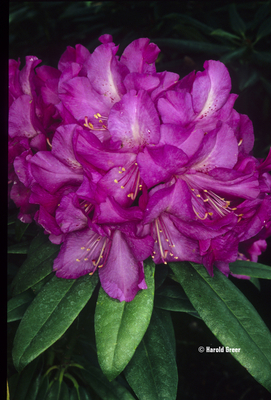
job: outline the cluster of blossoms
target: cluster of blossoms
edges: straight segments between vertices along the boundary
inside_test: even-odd
[[[130,302],[139,289],[146,289],[143,261],[151,255],[156,264],[180,261],[189,261],[203,264],[212,276],[214,265],[228,276],[230,272],[229,263],[239,259],[257,261],[258,256],[266,247],[266,238],[271,234],[271,201],[270,196],[271,178],[268,172],[271,168],[271,151],[265,161],[257,159],[251,155],[254,139],[252,123],[247,116],[240,114],[232,108],[238,95],[230,94],[231,80],[226,67],[219,61],[205,61],[203,72],[192,73],[180,80],[177,74],[168,71],[156,73],[155,62],[160,49],[146,38],[136,40],[126,47],[121,57],[116,55],[118,48],[112,41],[111,34],[99,37],[101,43],[92,54],[83,46],[68,47],[60,59],[57,69],[46,66],[36,67],[41,61],[34,57],[27,57],[25,67],[19,72],[19,62],[10,59],[9,170],[10,196],[20,209],[19,218],[25,222],[35,221],[44,228],[51,242],[62,245],[53,267],[58,277],[72,279],[98,271],[102,287],[111,297]]]

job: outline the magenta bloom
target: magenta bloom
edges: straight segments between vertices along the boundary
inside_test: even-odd
[[[231,93],[231,80],[226,67],[219,61],[209,60],[204,63],[204,71],[190,74],[180,80],[177,74],[168,72],[156,73],[155,62],[160,50],[146,38],[136,40],[129,45],[120,57],[110,35],[103,35],[100,39],[101,43],[91,55],[84,46],[69,47],[60,59],[57,70],[46,67],[37,67],[35,77],[33,70],[38,61],[25,67],[29,74],[19,72],[16,62],[11,62],[10,117],[10,173],[27,191],[21,206],[36,207],[35,221],[44,228],[52,243],[63,244],[53,267],[58,277],[73,279],[98,271],[102,286],[108,295],[121,301],[132,301],[139,289],[146,289],[143,261],[151,255],[156,264],[178,261],[202,262],[212,276],[214,265],[226,275],[230,273],[229,262],[246,258],[256,261],[258,256],[266,247],[265,239],[270,235],[271,213],[270,188],[271,152],[265,161],[255,159],[252,154],[254,138],[252,124],[248,117],[237,113],[233,108],[237,96]],[[26,76],[30,77],[25,85],[19,84]]]
[[[32,155],[38,151],[43,151],[48,149],[47,140],[51,138],[58,124],[56,121],[59,115],[55,106],[59,101],[57,93],[57,85],[60,72],[52,67],[43,66],[35,68],[42,61],[33,56],[27,56],[25,65],[21,71],[19,69],[20,61],[9,60],[9,139],[8,143],[9,149],[9,171],[8,176],[10,197],[20,209],[19,217],[22,222],[30,223],[38,207],[28,203],[31,192],[30,185],[30,180],[25,176],[28,174],[27,169],[26,162]]]

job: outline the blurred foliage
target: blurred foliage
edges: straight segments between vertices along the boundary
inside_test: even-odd
[[[177,72],[181,78],[193,70],[200,70],[206,58],[220,60],[226,64],[232,77],[233,92],[239,94],[235,107],[237,111],[249,115],[254,125],[256,140],[254,154],[259,157],[265,157],[270,146],[271,84],[271,1],[255,1],[243,3],[231,3],[227,4],[223,1],[149,1],[111,1],[59,2],[10,2],[10,58],[24,60],[25,55],[34,55],[40,58],[45,64],[57,67],[58,60],[67,47],[81,43],[92,52],[99,43],[97,38],[104,33],[112,34],[116,44],[120,43],[119,55],[131,41],[140,37],[148,37],[162,49],[157,62],[157,71],[167,70]]]

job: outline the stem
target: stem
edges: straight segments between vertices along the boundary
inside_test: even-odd
[[[68,378],[69,379],[73,382],[74,386],[76,389],[77,391],[79,387],[78,383],[74,377],[68,373],[67,373],[63,375],[65,376],[64,377]]]

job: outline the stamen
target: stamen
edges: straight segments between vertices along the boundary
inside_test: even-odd
[[[48,137],[46,140],[50,148],[52,148],[52,144],[50,142]]]
[[[142,184],[140,184],[140,179],[141,181],[139,170],[137,166],[137,163],[132,163],[131,165],[125,168],[123,167],[118,167],[121,168],[118,172],[121,174],[123,174],[119,180],[118,179],[114,179],[115,184],[116,183],[121,183],[121,189],[124,189],[128,184],[133,186],[131,187],[132,191],[126,196],[130,198],[134,201],[138,193],[138,191],[142,189]]]
[[[83,210],[86,215],[88,215],[90,212],[94,207],[94,205],[93,204],[88,202],[84,199],[80,199],[82,200],[79,200],[79,204],[80,206]]]
[[[89,117],[85,116],[85,121],[84,126],[91,130],[102,131],[107,129],[107,126],[103,123],[109,118],[105,117],[102,117],[101,114],[97,113],[95,115],[94,113],[94,118],[99,120],[98,122],[103,125],[100,127],[94,127],[94,126],[90,121],[89,123],[88,118]]]
[[[192,206],[195,213],[197,217],[201,220],[205,220],[208,216],[212,216],[213,212],[209,211],[211,208],[216,211],[219,216],[224,217],[229,213],[234,212],[237,208],[230,208],[231,201],[226,200],[218,195],[213,191],[201,188],[196,189],[191,187],[191,183],[188,179],[184,179],[187,183],[193,195],[192,198]],[[201,201],[198,200],[201,199]]]
[[[169,250],[164,248],[163,245],[161,233],[162,235],[163,233],[163,237],[168,247],[174,248],[175,246],[173,243],[166,225],[163,219],[160,215],[160,217],[156,218],[154,224],[157,238],[158,239],[154,242],[159,244],[158,245],[160,252],[161,258],[164,264],[168,264],[167,263],[166,259],[169,254],[172,258],[175,255]],[[155,254],[155,251],[152,253]]]

